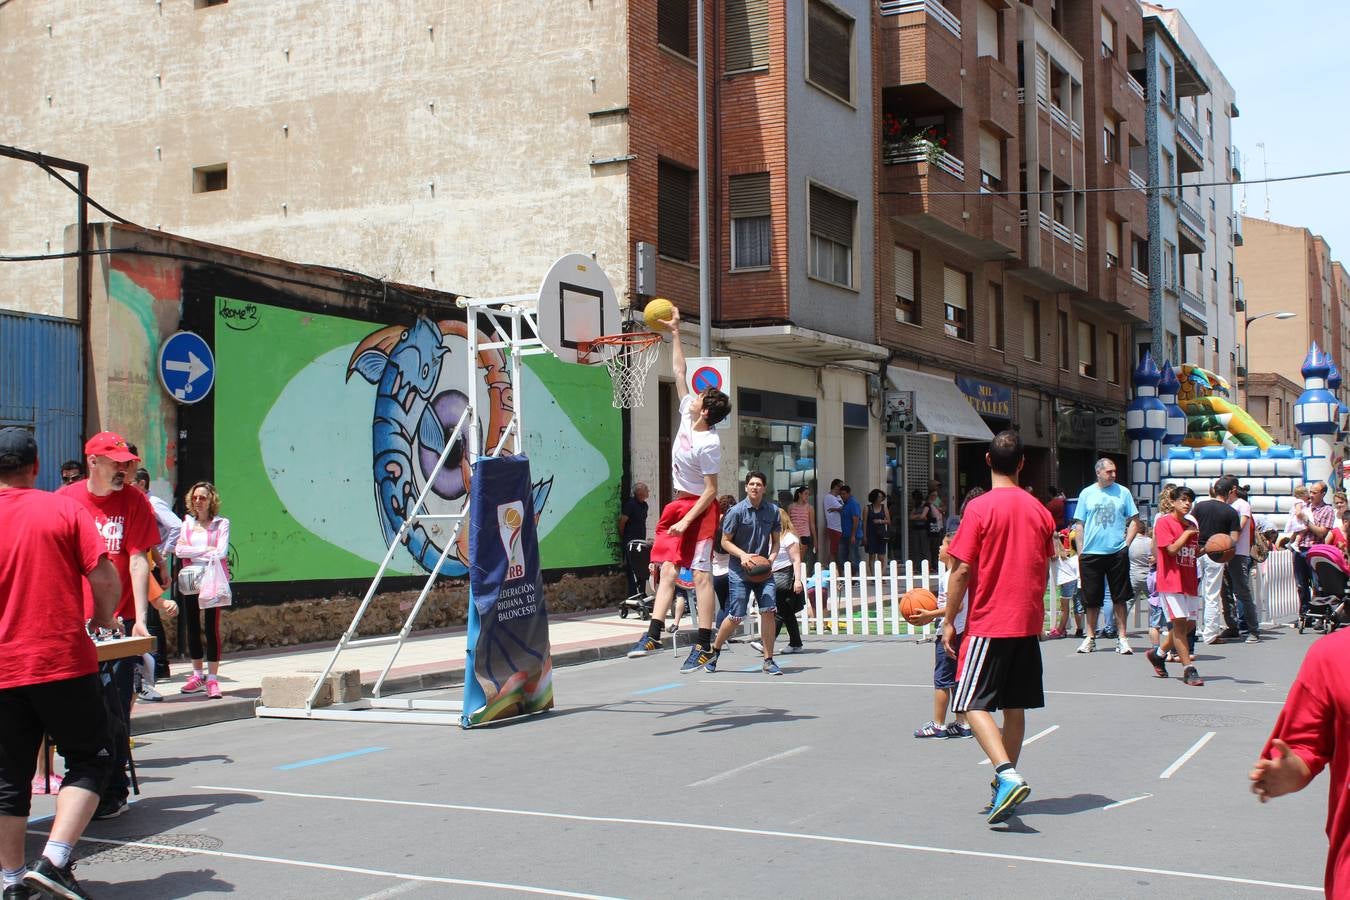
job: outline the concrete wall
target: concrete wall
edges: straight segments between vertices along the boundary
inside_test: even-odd
[[[787,71],[788,220],[791,224],[789,285],[792,319],[799,324],[857,340],[875,341],[875,276],[871,261],[875,246],[874,171],[876,117],[873,110],[871,36],[874,4],[865,0],[833,0],[837,10],[853,19],[853,96],[848,104],[809,82],[806,77],[806,3],[788,1],[787,50],[784,61]],[[808,276],[809,233],[808,194],[811,183],[857,200],[854,236],[853,286],[848,290]]]
[[[617,285],[626,285],[630,262],[624,232],[628,184],[623,166],[591,167],[591,159],[626,153],[626,120],[587,114],[627,104],[626,3],[616,0],[552,3],[533,12],[503,0],[447,3],[424,0],[347,5],[308,0],[241,0],[197,10],[191,2],[89,4],[62,1],[0,4],[0,130],[14,143],[91,164],[91,192],[109,208],[140,224],[264,254],[353,269],[386,279],[486,296],[534,289],[551,261],[567,251],[593,252]],[[19,164],[5,160],[0,243],[6,250],[60,249],[63,226],[74,220],[74,204],[34,168],[16,182]],[[59,269],[8,266],[0,305],[59,314]],[[193,194],[193,167],[228,163],[228,190]]]
[[[1243,279],[1248,305],[1247,316],[1253,318],[1266,312],[1287,311],[1296,313],[1296,318],[1285,320],[1266,318],[1250,326],[1248,350],[1248,368],[1251,373],[1274,372],[1297,384],[1302,384],[1301,366],[1313,333],[1309,318],[1309,260],[1311,236],[1305,228],[1243,217],[1244,245],[1236,249],[1237,272]]]

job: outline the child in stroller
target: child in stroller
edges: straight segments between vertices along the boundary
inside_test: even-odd
[[[1307,611],[1300,616],[1297,626],[1300,634],[1308,627],[1313,627],[1319,632],[1330,633],[1340,625],[1350,623],[1350,566],[1340,548],[1327,544],[1315,544],[1307,550],[1307,558],[1313,573],[1312,595]]]
[[[625,598],[619,605],[620,618],[627,618],[630,612],[636,611],[641,620],[648,620],[651,616],[655,600],[650,577],[651,567],[650,560],[652,540],[634,540],[628,542],[625,548],[627,565],[633,573],[647,573],[648,577],[641,582],[641,590]]]

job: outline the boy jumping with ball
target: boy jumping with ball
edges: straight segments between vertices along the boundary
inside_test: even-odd
[[[677,494],[661,511],[650,556],[651,563],[661,568],[649,631],[627,654],[630,659],[660,651],[665,617],[673,601],[679,568],[689,568],[693,572],[698,628],[697,640],[680,671],[688,673],[702,667],[713,657],[711,648],[716,605],[711,572],[712,549],[720,518],[716,502],[721,455],[720,438],[713,427],[728,416],[732,404],[726,394],[713,388],[691,395],[686,384],[686,363],[678,331],[679,309],[672,309],[671,317],[661,322],[673,335],[671,348],[672,370],[680,403],[681,424],[671,449],[672,480]]]

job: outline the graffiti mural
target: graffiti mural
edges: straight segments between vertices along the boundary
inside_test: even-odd
[[[372,426],[373,474],[379,519],[387,545],[396,539],[422,491],[429,490],[429,498],[450,502],[459,501],[468,494],[471,478],[469,455],[465,450],[468,428],[457,438],[454,433],[471,401],[460,385],[433,394],[441,380],[449,351],[444,339],[451,335],[467,339],[465,322],[419,319],[409,328],[390,326],[370,334],[357,347],[349,363],[348,378],[355,371],[377,387]],[[496,447],[509,428],[514,408],[507,358],[500,350],[480,351],[478,363],[490,403],[488,426],[482,433],[479,455]],[[401,540],[424,571],[432,572],[442,557],[446,541],[434,538],[428,526],[420,521],[410,526]],[[441,574],[461,574],[468,564],[468,526],[462,527]],[[551,477],[534,484],[534,509],[541,516],[553,481]],[[452,437],[454,441],[444,467],[436,474],[435,467]]]
[[[621,419],[610,405],[607,373],[541,356],[524,359],[521,385],[511,385],[508,361],[499,351],[480,351],[474,384],[465,384],[466,324],[418,318],[402,324],[374,323],[219,296],[216,301],[215,473],[218,487],[234,509],[232,540],[243,550],[238,582],[369,578],[403,525],[417,496],[427,488],[427,512],[437,516],[461,511],[471,478],[463,437],[457,439],[440,474],[429,479],[472,393],[478,411],[482,447],[493,447],[507,428],[516,395],[523,392],[528,411],[525,447],[531,458],[542,562],[544,569],[612,565],[615,560],[610,540],[621,471]],[[437,564],[453,529],[449,519],[428,519],[409,527],[389,569],[394,575],[430,572]],[[447,575],[464,574],[469,534],[462,529],[440,572]]]

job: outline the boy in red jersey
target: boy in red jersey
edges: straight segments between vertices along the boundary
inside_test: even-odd
[[[1152,648],[1145,655],[1159,677],[1167,677],[1164,661],[1169,642],[1183,664],[1183,683],[1193,686],[1203,686],[1203,681],[1193,663],[1187,639],[1201,610],[1196,563],[1199,527],[1188,515],[1195,498],[1194,491],[1181,486],[1173,492],[1171,513],[1160,517],[1155,527],[1156,561],[1156,588],[1164,614],[1172,626],[1159,651]]]
[[[1025,710],[1045,706],[1039,643],[1045,616],[1043,599],[1050,560],[1056,556],[1053,516],[1032,495],[1018,486],[1018,476],[1024,463],[1023,445],[1017,432],[1003,431],[992,440],[985,459],[991,470],[991,490],[968,502],[949,552],[954,564],[948,582],[943,631],[944,650],[955,659],[958,644],[955,626],[963,599],[969,593],[965,637],[959,642],[958,683],[952,710],[966,713],[970,727],[996,770],[988,824],[1004,822],[1031,791],[1015,767],[1025,732]],[[991,714],[998,709],[1004,712],[1001,730]]]

